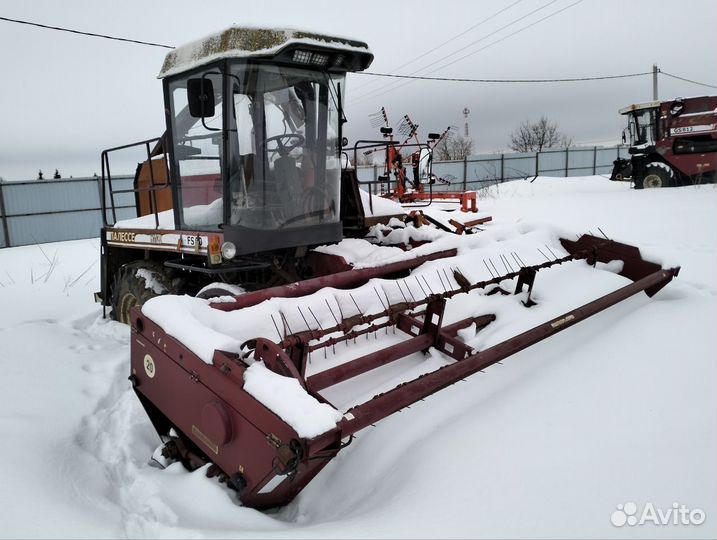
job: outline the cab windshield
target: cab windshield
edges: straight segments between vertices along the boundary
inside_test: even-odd
[[[655,131],[656,127],[655,116],[656,118],[656,108],[638,110],[633,112],[629,115],[629,128],[631,140],[631,146],[650,145],[654,144],[656,137]]]
[[[229,188],[231,200],[230,224],[251,228],[272,229],[337,222],[339,218],[340,145],[338,140],[339,124],[336,89],[343,78],[320,72],[285,66],[237,64],[231,68],[229,84]]]
[[[173,81],[170,85],[174,124],[175,165],[178,171],[182,226],[198,228],[218,228],[221,223],[254,229],[271,230],[339,222],[340,166],[339,122],[337,89],[343,85],[344,75],[273,64],[233,63],[225,76],[214,69],[198,75],[212,82],[214,106],[213,117],[193,118],[187,112],[187,80]]]

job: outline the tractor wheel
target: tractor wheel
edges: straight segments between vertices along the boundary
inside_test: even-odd
[[[645,166],[644,173],[641,181],[637,181],[635,185],[636,188],[650,188],[671,187],[676,185],[677,181],[675,171],[670,167],[660,162],[651,162]]]
[[[175,287],[162,265],[152,261],[136,261],[122,266],[116,274],[112,290],[112,318],[126,324],[130,324],[130,311],[132,307],[141,306],[148,300],[158,295],[175,293]]]

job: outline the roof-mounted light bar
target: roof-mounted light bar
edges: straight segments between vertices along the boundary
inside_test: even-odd
[[[292,60],[295,62],[305,64],[320,66],[325,66],[328,64],[329,56],[328,54],[317,52],[313,52],[301,49],[298,49],[293,52]]]

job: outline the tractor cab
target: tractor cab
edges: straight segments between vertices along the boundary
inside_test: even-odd
[[[660,103],[659,101],[631,105],[620,110],[619,113],[626,116],[628,120],[628,125],[623,132],[623,142],[627,142],[627,138],[626,131],[629,135],[630,143],[630,153],[641,153],[649,147],[654,146],[658,138],[657,127],[657,121]]]
[[[292,31],[234,28],[174,50],[167,55],[159,77],[163,79],[167,128],[167,146],[176,229],[185,230],[221,230],[225,241],[233,244],[239,254],[338,241],[343,237],[340,223],[342,96],[346,72],[366,69],[373,58],[365,43],[325,36]]]

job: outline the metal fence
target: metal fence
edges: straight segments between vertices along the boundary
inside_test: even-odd
[[[627,146],[619,145],[612,147],[577,147],[532,153],[491,154],[471,156],[463,160],[451,161],[433,161],[433,173],[440,178],[447,180],[448,184],[437,183],[432,186],[434,191],[477,189],[490,184],[532,177],[539,175],[558,177],[598,175],[611,173],[614,159],[628,157]],[[379,176],[383,174],[383,167],[379,165],[357,167],[357,174],[361,182],[372,182],[375,190],[380,188]],[[409,169],[408,178],[412,177]]]
[[[48,242],[98,237],[102,223],[99,182],[96,177],[85,178],[12,182],[0,182],[0,248]],[[473,156],[461,161],[437,161],[433,163],[433,171],[437,176],[449,180],[451,184],[434,184],[433,190],[477,189],[488,184],[539,175],[556,176],[580,176],[611,173],[613,159],[627,156],[627,146],[607,147],[586,147],[526,154],[497,154]],[[118,220],[136,217],[134,193],[122,193],[115,196]],[[359,180],[363,182],[375,182],[383,172],[382,166],[358,167]],[[117,190],[131,189],[133,182],[133,176],[113,176],[113,187]]]
[[[85,178],[12,182],[0,182],[0,248],[66,240],[89,238],[98,236],[102,223],[99,187],[99,180],[95,177]],[[133,193],[119,195],[116,201],[118,208],[118,220],[137,216]],[[113,181],[123,188],[132,188],[133,176],[113,177]]]

